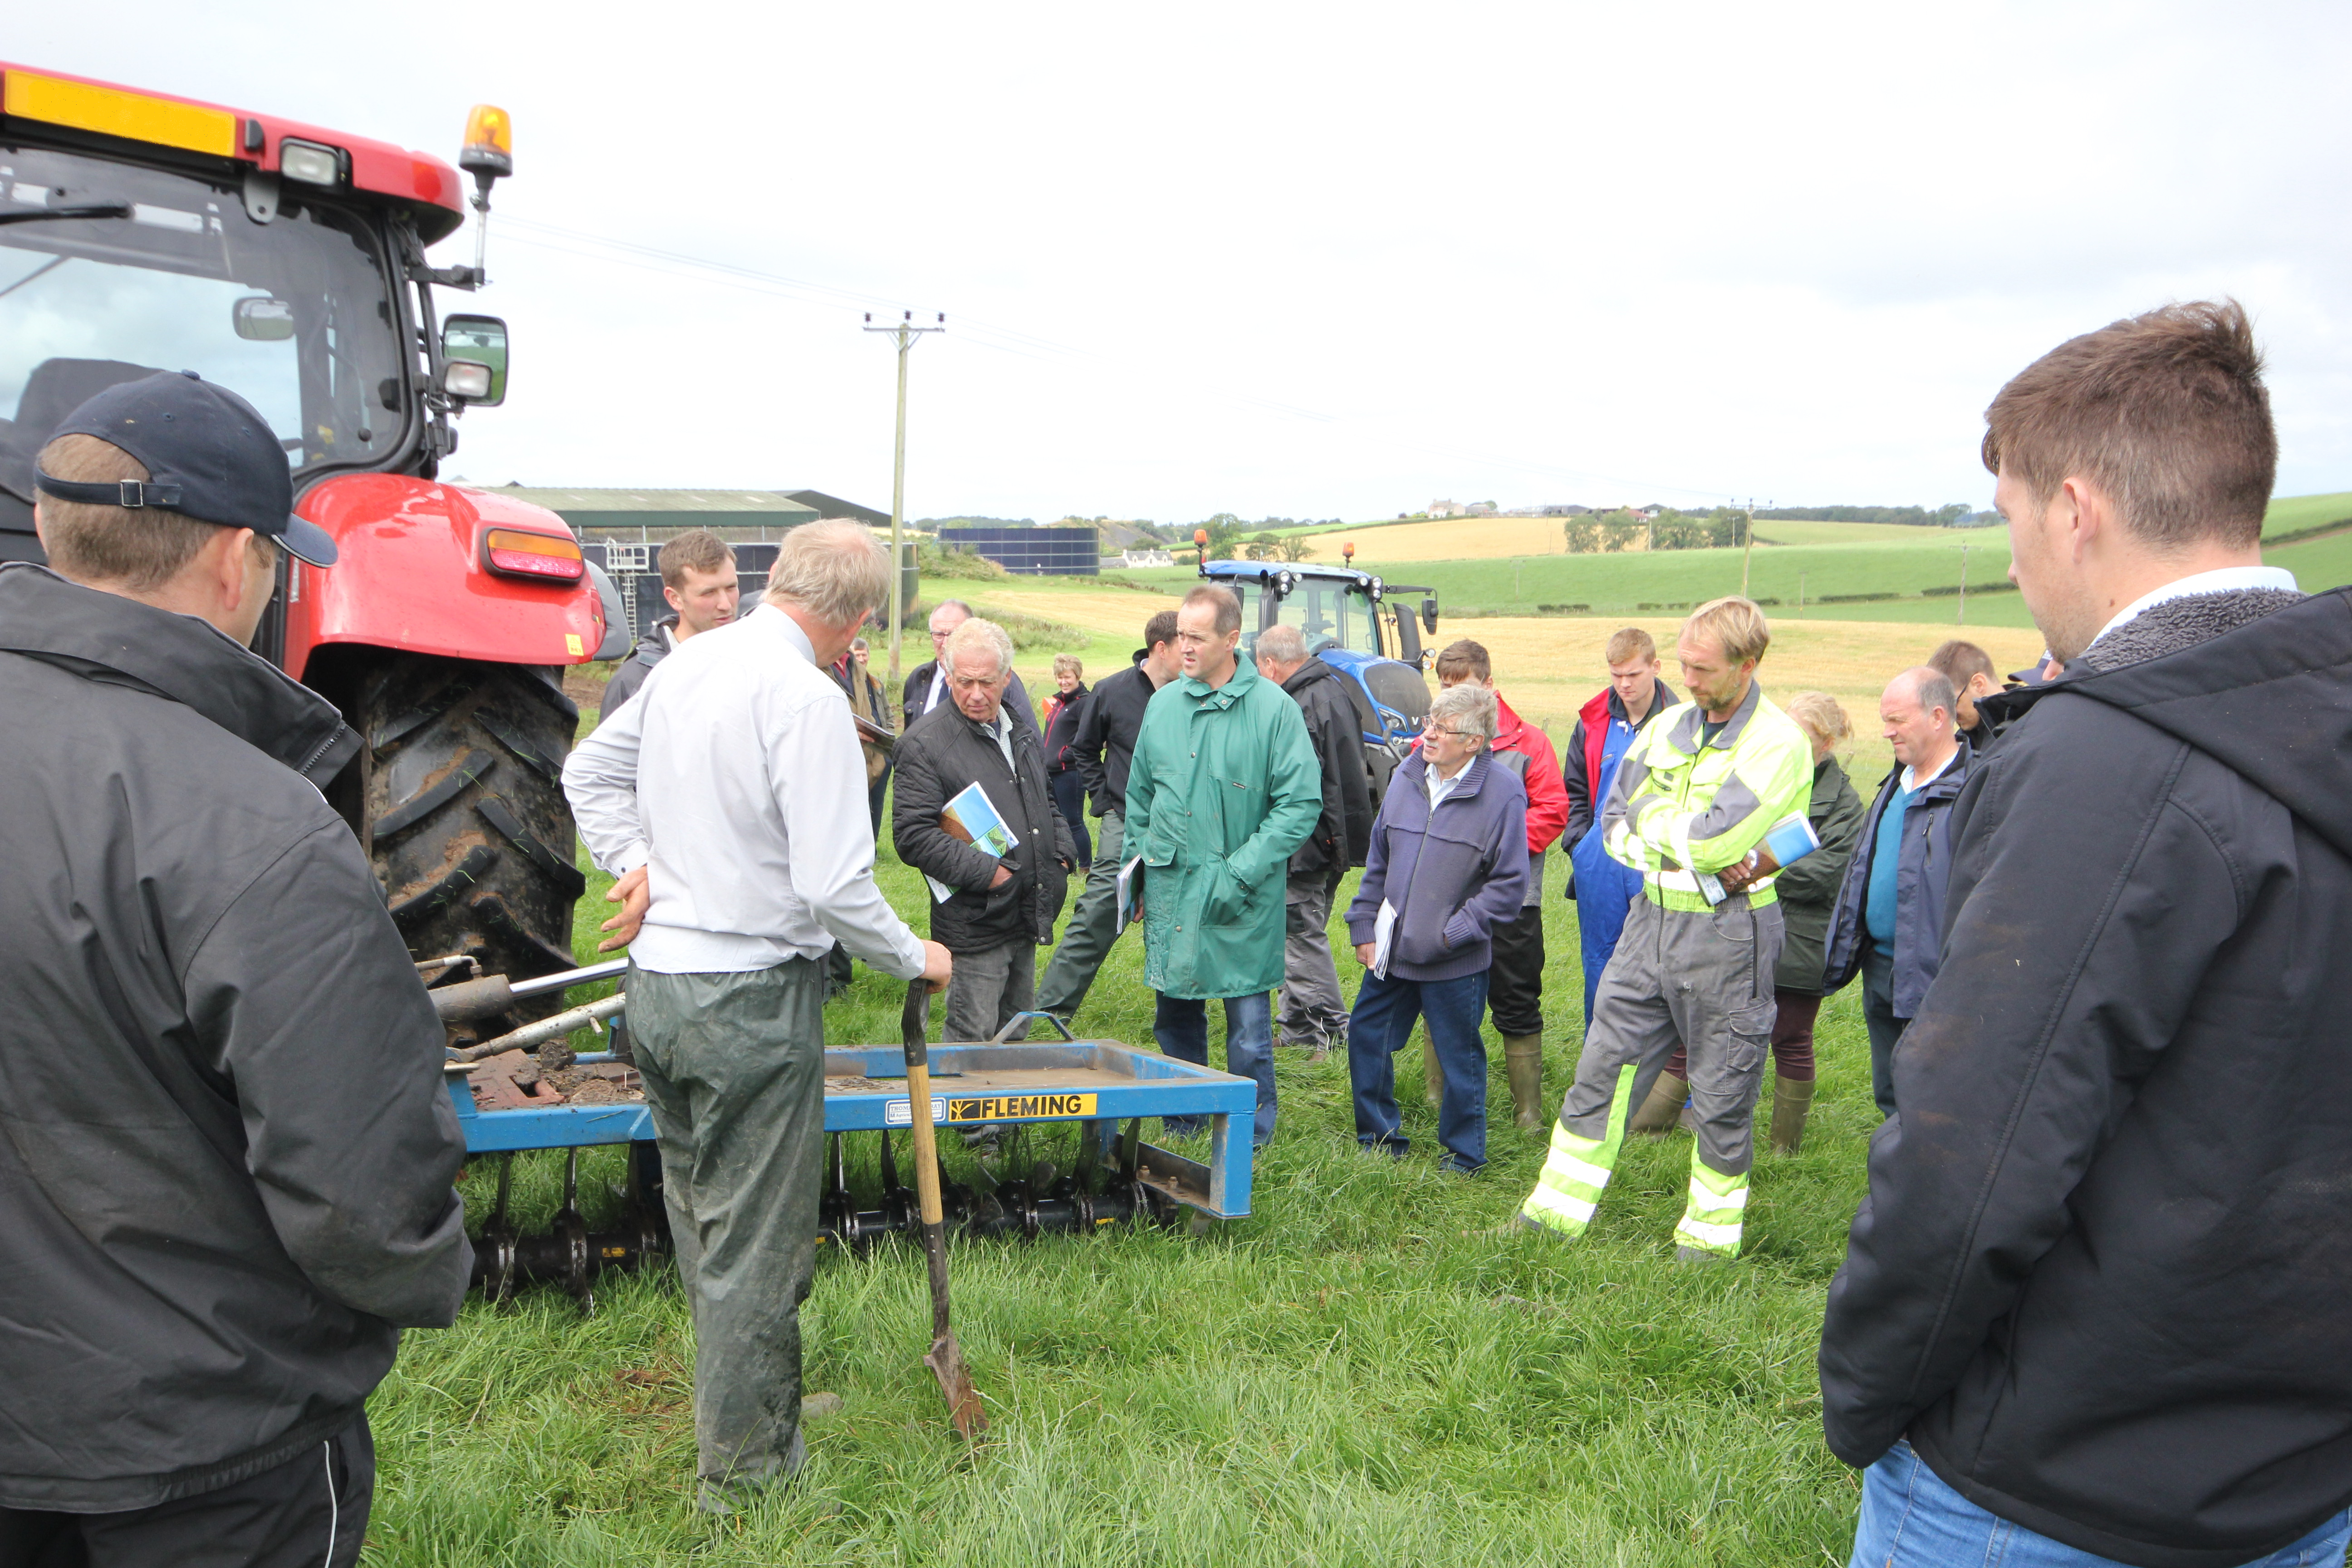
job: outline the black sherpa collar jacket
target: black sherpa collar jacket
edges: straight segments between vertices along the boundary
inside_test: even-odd
[[[354,837],[319,793],[360,745],[331,706],[201,621],[78,586],[37,565],[0,566],[0,1508],[99,1512],[141,1508],[215,1489],[282,1463],[349,1424],[393,1362],[400,1326],[451,1322],[471,1264],[453,1182],[464,1147],[442,1080],[443,1031]]]
[[[1988,1510],[2088,1552],[2147,1568],[2222,1568],[2268,1555],[2352,1503],[2352,1058],[2344,989],[2352,970],[2352,589],[2305,598],[2270,590],[2198,595],[2157,605],[2103,638],[2050,687],[1985,700],[2018,714],[1969,780],[1957,805],[1943,963],[1892,1061],[1899,1112],[1872,1140],[1868,1192],[1828,1301],[1820,1362],[1828,1442],[1848,1464],[1869,1465],[1904,1436],[1937,1475]]]

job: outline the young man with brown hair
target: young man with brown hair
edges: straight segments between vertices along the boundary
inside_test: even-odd
[[[740,602],[740,582],[735,554],[725,540],[706,527],[687,530],[665,543],[657,558],[669,613],[645,627],[637,644],[607,682],[600,708],[600,724],[634,696],[654,667],[678,645],[701,633],[734,621]]]
[[[1177,613],[1176,645],[1184,674],[1151,698],[1137,739],[1127,787],[1126,853],[1141,860],[1146,982],[1157,994],[1154,1035],[1165,1055],[1207,1064],[1207,1001],[1220,999],[1225,1015],[1227,1072],[1254,1079],[1259,1088],[1252,1140],[1262,1147],[1272,1136],[1277,1115],[1269,994],[1284,978],[1286,865],[1315,827],[1323,809],[1321,768],[1297,703],[1238,656],[1240,602],[1226,587],[1205,584],[1191,590]],[[1198,1128],[1199,1118],[1170,1120],[1170,1131],[1180,1137]]]
[[[1897,1112],[1871,1140],[1868,1194],[1829,1298],[1820,1363],[1827,1438],[1841,1459],[1865,1468],[1855,1562],[2119,1563],[2179,1568],[2343,1563],[2352,1494],[2352,1051],[2346,1050],[2340,982],[2352,959],[2352,590],[2305,598],[2259,552],[2276,448],[2260,357],[2243,309],[2231,302],[2172,305],[2069,341],[2021,372],[1991,403],[1982,450],[2011,540],[2013,580],[2063,670],[2051,684],[1983,700],[2005,729],[1955,804],[1941,964],[1892,1059]]]
[[[1590,1028],[1598,985],[1621,933],[1632,901],[1641,895],[1641,873],[1611,858],[1597,828],[1597,816],[1619,763],[1645,725],[1675,704],[1675,693],[1659,676],[1660,662],[1653,637],[1640,627],[1626,626],[1613,633],[1603,648],[1611,681],[1585,703],[1567,742],[1562,782],[1569,812],[1559,837],[1570,851],[1570,868],[1566,896],[1576,902],[1583,976],[1584,1024]]]
[[[374,1465],[362,1403],[393,1364],[402,1328],[453,1321],[471,1265],[455,1181],[465,1147],[441,1079],[445,1035],[355,837],[320,794],[362,744],[331,705],[248,650],[284,550],[318,569],[336,563],[333,540],[296,516],[286,456],[260,414],[230,392],[178,374],[119,384],[82,405],[38,454],[36,525],[51,563],[0,566],[0,905],[9,912],[0,965],[0,1563],[352,1563],[365,1534]]]
[[[1973,752],[1981,754],[1994,739],[1992,723],[1978,711],[1977,700],[2002,690],[2002,682],[1990,655],[1979,646],[1961,639],[1950,639],[1938,646],[1926,662],[1926,667],[1936,670],[1952,683],[1956,696],[1954,717],[1958,732],[1967,739]]]
[[[1517,1126],[1528,1131],[1541,1130],[1546,1121],[1542,1092],[1543,1060],[1542,973],[1545,963],[1541,900],[1545,853],[1559,837],[1571,811],[1569,797],[1548,734],[1517,716],[1496,693],[1497,723],[1488,749],[1493,763],[1518,776],[1526,795],[1525,821],[1528,862],[1522,906],[1514,918],[1493,927],[1487,998],[1494,1026],[1504,1041],[1507,1069]],[[1467,682],[1496,690],[1490,657],[1483,645],[1464,638],[1440,652],[1434,668],[1442,689]],[[1424,1068],[1430,1091],[1434,1092],[1440,1080],[1435,1047],[1424,1036]]]

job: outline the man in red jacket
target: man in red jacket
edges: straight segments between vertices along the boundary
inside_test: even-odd
[[[1527,792],[1526,827],[1529,862],[1524,901],[1516,919],[1494,929],[1488,998],[1493,1025],[1504,1041],[1507,1075],[1519,1127],[1539,1131],[1550,1120],[1542,1094],[1542,973],[1545,963],[1541,902],[1545,851],[1559,838],[1569,817],[1569,800],[1557,757],[1545,732],[1518,717],[1497,695],[1498,727],[1490,750],[1495,762],[1519,775]],[[1441,652],[1435,666],[1441,689],[1469,681],[1495,689],[1488,651],[1475,641],[1458,640]],[[1427,1080],[1433,1088],[1440,1080],[1433,1066]],[[1434,1049],[1424,1045],[1433,1064]]]

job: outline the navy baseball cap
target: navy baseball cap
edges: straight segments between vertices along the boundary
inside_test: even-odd
[[[291,472],[283,447],[257,410],[235,393],[187,372],[163,372],[112,386],[84,402],[49,437],[85,434],[121,447],[150,470],[148,481],[93,482],[62,480],[37,471],[37,489],[61,500],[132,509],[158,508],[218,526],[247,528],[275,540],[297,558],[317,567],[333,566],[338,548],[327,532],[292,512]]]

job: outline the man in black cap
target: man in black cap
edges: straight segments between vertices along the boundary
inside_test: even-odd
[[[272,590],[278,546],[320,567],[336,560],[331,539],[295,516],[285,455],[257,412],[225,389],[168,373],[112,387],[79,407],[39,453],[36,522],[51,565],[0,565],[0,907],[10,911],[0,988],[0,1563],[350,1564],[359,1557],[374,1472],[362,1402],[392,1364],[401,1325],[447,1325],[465,1291],[471,1259],[453,1182],[464,1148],[441,1079],[443,1032],[352,832],[320,794],[362,744],[331,705],[246,649]]]

